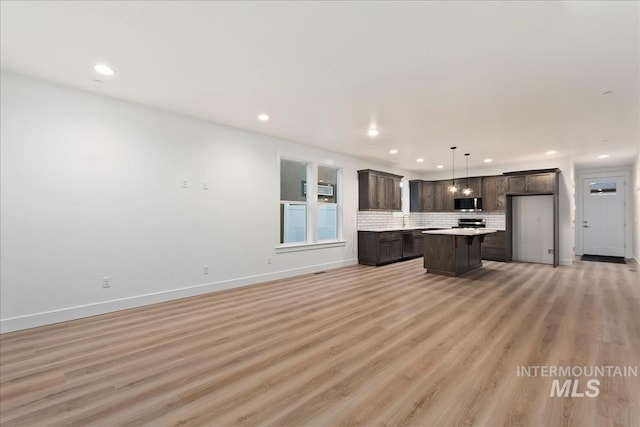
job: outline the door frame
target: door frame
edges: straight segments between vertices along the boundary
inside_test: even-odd
[[[632,217],[631,188],[631,172],[630,168],[604,168],[602,169],[594,169],[576,170],[576,213],[575,218],[576,256],[580,256],[584,254],[584,244],[582,223],[584,216],[584,207],[583,203],[585,196],[583,182],[584,179],[597,179],[618,176],[624,177],[624,205],[625,243],[625,258],[632,258],[632,243],[631,238],[633,233],[631,232],[633,225],[631,222]]]

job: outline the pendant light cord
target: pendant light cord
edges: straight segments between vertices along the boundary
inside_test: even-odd
[[[467,178],[466,185],[468,190],[469,188],[469,178],[468,165],[468,161],[470,153],[467,153],[465,154],[466,158],[466,172]]]
[[[469,179],[468,162],[470,154],[471,153],[465,153],[466,161],[466,187],[463,191],[464,195],[468,196],[473,192],[471,188],[469,186]]]
[[[456,191],[455,180],[455,151],[457,147],[453,146],[455,147],[450,147],[452,151],[452,182],[451,191],[454,192]]]

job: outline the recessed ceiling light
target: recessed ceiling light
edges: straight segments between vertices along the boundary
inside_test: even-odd
[[[483,162],[488,163],[490,163],[494,160],[490,158],[488,158],[483,160],[485,161]]]
[[[438,169],[443,169],[444,167],[444,165],[440,164],[436,166]]]
[[[424,162],[424,159],[422,158],[418,158],[417,157],[416,162],[420,163]]]
[[[398,152],[398,150],[396,149],[393,149],[389,150],[389,153],[392,154],[397,154]]]
[[[380,132],[376,129],[369,129],[367,133],[368,133],[369,136],[374,137],[378,135],[379,133]]]
[[[550,150],[549,152],[548,150],[546,154],[548,155],[552,155],[557,153],[558,152],[554,150]]]
[[[99,73],[103,75],[111,76],[115,74],[115,71],[110,66],[103,64],[98,64],[94,66],[94,70]]]
[[[261,113],[263,114],[259,114],[258,117],[259,120],[265,122],[269,120],[269,116],[267,114]]]
[[[601,154],[603,155],[599,155],[598,158],[600,159],[604,159],[609,157],[609,154]]]

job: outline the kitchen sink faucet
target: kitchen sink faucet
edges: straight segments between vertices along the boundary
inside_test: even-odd
[[[404,214],[402,218],[403,226],[403,228],[406,227],[405,218],[410,218],[410,215],[408,214]]]

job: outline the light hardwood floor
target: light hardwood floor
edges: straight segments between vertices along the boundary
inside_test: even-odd
[[[640,365],[640,277],[637,266],[583,262],[561,268],[532,264],[485,262],[484,268],[458,278],[426,275],[419,259],[382,267],[355,266],[89,318],[0,336],[0,422],[3,426],[76,425],[126,426],[139,425],[231,425],[322,426],[345,425],[384,426],[511,425],[640,426],[640,377],[602,377],[599,397],[549,397],[553,377],[518,377],[517,366],[636,366]],[[579,378],[583,392],[585,378]]]

